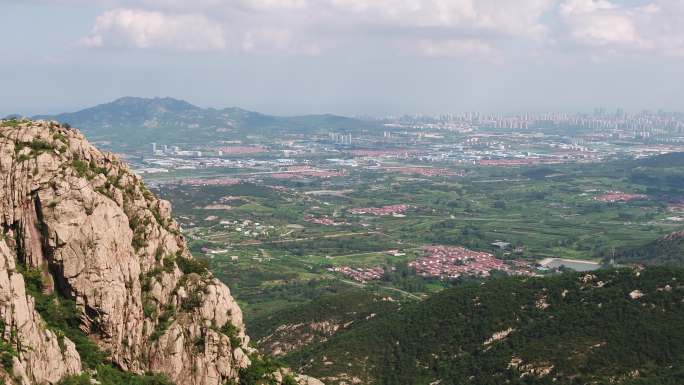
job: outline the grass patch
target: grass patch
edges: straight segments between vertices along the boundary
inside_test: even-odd
[[[92,385],[96,380],[98,384],[106,385],[173,385],[172,381],[162,374],[147,373],[143,375],[137,375],[124,372],[108,365],[99,365],[93,375],[86,373],[79,375],[65,378],[58,383],[58,385]]]
[[[189,274],[193,273],[204,276],[204,275],[208,274],[208,263],[205,261],[192,258],[186,258],[179,255],[176,259],[176,263],[181,271],[185,274]]]
[[[74,343],[85,368],[94,368],[106,361],[106,353],[102,352],[96,344],[87,337],[80,328],[81,324],[80,314],[77,309],[75,301],[54,294],[45,294],[45,276],[42,269],[20,267],[20,272],[24,276],[27,293],[34,297],[36,304],[36,309],[46,323],[47,327],[60,337],[60,344],[65,336]]]

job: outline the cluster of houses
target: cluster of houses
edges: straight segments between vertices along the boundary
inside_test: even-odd
[[[321,225],[326,226],[337,226],[345,224],[340,222],[335,222],[333,219],[326,217],[317,218],[312,216],[308,216],[303,219],[307,222]]]
[[[639,194],[633,194],[616,191],[612,191],[607,193],[606,193],[596,197],[595,200],[602,202],[612,203],[619,202],[628,202],[630,201],[647,199],[648,197],[647,195]]]
[[[288,179],[306,177],[327,178],[344,176],[348,173],[344,170],[330,170],[318,169],[307,166],[293,166],[283,171],[277,172],[270,175],[272,178],[281,179]]]
[[[225,220],[221,220],[220,223],[224,229],[234,231],[240,235],[244,237],[252,237],[252,238],[264,235],[268,235],[275,230],[275,226],[271,225],[266,225],[256,222],[250,220],[236,221]]]
[[[492,271],[500,271],[512,273],[511,267],[506,264],[501,260],[496,258],[491,253],[473,251],[462,247],[446,246],[428,246],[424,248],[425,255],[418,259],[409,263],[409,267],[413,268],[419,275],[426,277],[451,278],[457,278],[461,276],[477,276],[486,277],[490,275]]]
[[[190,178],[181,180],[180,184],[184,185],[197,186],[230,186],[239,184],[243,181],[237,178],[225,177],[220,177],[218,178]]]
[[[484,159],[477,161],[477,164],[483,166],[515,167],[522,166],[535,165],[539,165],[543,164],[547,165],[567,163],[574,161],[574,159],[566,158],[517,158],[515,159]]]
[[[378,280],[382,278],[384,274],[384,271],[382,267],[362,268],[354,268],[346,266],[331,267],[327,270],[339,273],[345,276],[358,282],[363,283],[374,280]]]
[[[402,215],[408,210],[410,206],[405,204],[398,204],[396,205],[392,205],[380,207],[356,208],[350,209],[351,214],[368,214],[377,216]]]
[[[263,153],[269,151],[265,147],[258,145],[253,146],[229,146],[219,147],[213,150],[220,156],[225,155],[235,155],[254,154]]]
[[[356,157],[389,158],[408,158],[409,156],[418,152],[417,150],[401,149],[396,149],[394,150],[355,150],[349,151],[349,155],[350,154]]]
[[[462,176],[465,174],[462,172],[456,172],[456,171],[443,168],[423,167],[398,167],[394,168],[388,168],[388,171],[395,171],[402,174],[409,175],[419,175],[427,177],[446,176],[455,176],[457,175]]]
[[[684,202],[676,202],[674,203],[670,203],[667,208],[667,211],[670,212],[684,212]]]

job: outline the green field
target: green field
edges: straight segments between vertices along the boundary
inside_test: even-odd
[[[379,287],[392,287],[416,294],[440,290],[450,284],[418,277],[405,269],[406,262],[421,256],[422,246],[433,244],[456,245],[493,253],[504,260],[536,261],[548,257],[602,261],[608,259],[616,250],[644,245],[664,235],[681,229],[682,225],[666,219],[674,214],[666,210],[667,202],[684,195],[679,185],[658,189],[642,176],[647,165],[630,161],[612,163],[515,168],[483,167],[453,168],[467,171],[464,177],[413,177],[380,170],[350,169],[347,176],[327,179],[281,180],[266,177],[232,186],[202,186],[165,185],[160,194],[170,200],[196,255],[209,258],[213,271],[230,286],[243,305],[248,318],[266,311],[301,302],[340,285],[350,285],[349,279],[330,271],[334,266],[399,268],[400,273],[388,273],[384,281],[367,284]],[[361,207],[378,207],[403,203],[410,206],[404,216],[355,215],[349,209]],[[610,191],[647,195],[647,198],[624,202],[601,202],[595,198]],[[337,225],[327,226],[306,221],[309,217],[331,219]],[[511,249],[501,250],[491,244],[497,241],[511,243]],[[387,250],[399,250],[404,256],[388,255]],[[668,171],[678,175],[679,169],[676,165]],[[227,207],[208,209],[221,202]],[[660,177],[658,168],[650,177]]]

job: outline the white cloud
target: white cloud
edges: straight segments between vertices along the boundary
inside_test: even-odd
[[[223,27],[218,23],[202,15],[196,14],[166,14],[162,12],[123,8],[108,11],[97,17],[94,26],[90,35],[81,39],[81,45],[92,48],[115,47],[149,48],[170,50],[196,51],[219,50],[225,48],[226,44]]]
[[[539,19],[553,4],[553,0],[521,0],[511,1],[489,0],[327,0],[322,2],[339,12],[345,12],[367,22],[382,23],[397,27],[420,28],[441,28],[450,29],[456,32],[464,31],[497,33],[506,35],[523,36],[537,36],[543,33],[545,29]]]
[[[542,15],[552,8],[555,0],[285,0],[199,0],[195,1],[167,0],[107,0],[119,4],[121,8],[105,13],[97,18],[92,34],[81,40],[88,47],[105,47],[112,46],[146,48],[186,49],[220,49],[226,46],[224,35],[237,42],[236,47],[244,52],[255,53],[274,52],[311,55],[343,46],[352,47],[373,44],[388,46],[401,42],[415,46],[419,40],[417,53],[456,52],[484,54],[502,38],[540,39],[546,34],[546,28],[540,20]]]
[[[284,53],[308,55],[318,55],[320,52],[320,48],[316,43],[310,42],[300,42],[295,40],[292,31],[285,29],[264,28],[260,29],[252,29],[248,30],[243,34],[241,47],[244,52],[253,53]]]
[[[478,58],[489,58],[495,56],[498,52],[489,44],[480,40],[474,39],[445,39],[441,40],[429,39],[421,39],[415,42],[414,51],[422,56],[431,57],[439,57],[444,58],[460,56],[466,56]]]
[[[633,10],[623,8],[606,0],[569,0],[560,5],[560,12],[570,26],[572,36],[578,41],[590,45],[604,46],[609,45],[620,45],[641,46],[647,43],[639,36]]]
[[[571,37],[578,43],[589,46],[608,48],[615,52],[656,52],[672,55],[684,55],[684,25],[680,22],[684,16],[684,3],[677,0],[655,0],[649,3],[636,6],[625,6],[606,0],[567,0],[559,6],[559,12],[568,27]]]
[[[262,34],[259,52],[269,46],[280,51],[304,53],[324,51],[342,40],[348,43],[341,46],[352,47],[379,45],[368,49],[375,50],[398,45],[401,52],[427,56],[484,56],[498,54],[494,47],[499,40],[511,38],[540,39],[545,35],[546,29],[540,20],[542,15],[553,6],[555,0],[518,0],[514,1],[488,0],[239,0],[242,18],[257,20],[256,25],[263,25],[265,30],[287,31],[287,35],[276,34],[269,38]],[[307,41],[307,49],[282,49],[285,41]],[[248,34],[242,46],[251,52],[256,45],[252,34]],[[262,44],[270,40],[272,44]]]
[[[312,3],[307,0],[238,0],[238,5],[248,9],[271,12],[276,11],[282,11],[303,10],[310,9]]]
[[[506,49],[521,43],[542,43],[538,47],[578,44],[597,50],[634,53],[655,52],[684,56],[684,0],[652,0],[644,5],[628,5],[618,0],[260,0],[106,0],[106,4],[119,7],[97,17],[92,33],[80,41],[87,47],[126,47],[183,50],[220,50],[228,48],[251,54],[275,53],[299,55],[313,55],[345,49],[372,52],[404,45],[403,51],[426,56],[501,56]]]
[[[561,13],[569,15],[572,14],[585,14],[603,10],[617,9],[617,5],[613,4],[606,0],[568,0],[560,6]]]
[[[400,28],[443,28],[461,31],[479,30],[511,35],[524,35],[529,36],[542,34],[545,29],[538,19],[553,6],[555,0],[520,0],[512,1],[490,0],[241,0],[237,3],[244,9],[259,12],[263,14],[286,13],[302,16],[309,16],[311,21],[333,22],[340,24],[354,25],[363,24]]]

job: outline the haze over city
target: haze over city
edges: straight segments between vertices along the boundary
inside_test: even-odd
[[[684,89],[680,80],[684,72],[684,3],[674,0],[621,1],[597,0],[524,0],[516,1],[476,0],[376,1],[348,0],[283,0],[197,1],[115,0],[1,1],[0,6],[3,59],[0,63],[3,88],[14,90],[0,94],[0,115],[18,113],[27,115],[72,111],[125,96],[174,96],[204,107],[235,106],[272,114],[336,113],[345,115],[464,112],[590,112],[596,107],[634,111],[644,109],[681,111]]]

